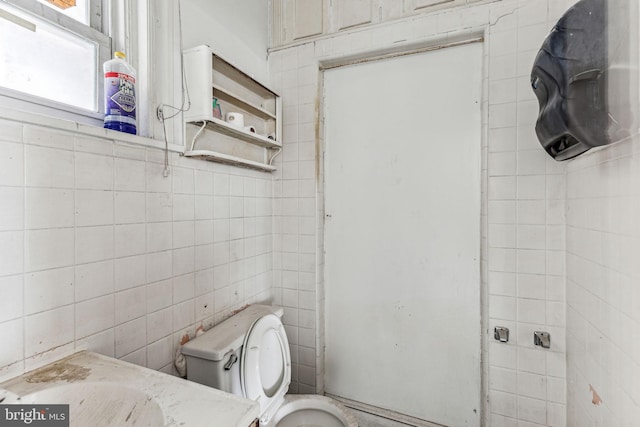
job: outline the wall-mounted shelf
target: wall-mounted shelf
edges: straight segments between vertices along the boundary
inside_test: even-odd
[[[203,122],[195,122],[195,124],[199,124],[206,123],[206,128],[210,129],[255,145],[261,146],[267,148],[280,148],[282,147],[281,143],[259,134],[249,132],[234,126],[220,119],[218,119],[213,116]]]
[[[270,89],[216,54],[207,46],[202,45],[183,51],[185,78],[190,92],[191,108],[183,114],[185,122],[198,127],[185,152],[185,156],[202,158],[206,160],[255,168],[266,171],[276,170],[270,163],[273,158],[281,149],[282,124],[280,120],[282,107],[280,96]],[[245,127],[254,127],[255,133],[227,123],[223,118],[230,112],[241,113],[244,117]],[[262,148],[261,161],[256,161],[255,150],[243,150],[242,143]],[[222,109],[222,118],[215,117],[212,106],[214,97]],[[205,133],[209,134],[206,142],[211,146],[203,147],[201,143],[196,150],[196,144]],[[242,153],[253,153],[244,157]]]
[[[189,157],[200,158],[204,160],[250,168],[271,172],[276,170],[276,168],[268,164],[253,161],[238,157],[207,150],[194,150],[192,151],[186,151],[184,154],[185,157]]]

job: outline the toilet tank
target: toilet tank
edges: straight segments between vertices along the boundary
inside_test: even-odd
[[[240,381],[240,361],[242,346],[246,335],[253,322],[268,314],[275,314],[282,318],[283,312],[282,308],[263,305],[252,305],[236,314],[183,345],[182,352],[186,359],[187,371],[187,379],[202,384],[221,390],[242,396]]]

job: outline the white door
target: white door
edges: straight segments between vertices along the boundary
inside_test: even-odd
[[[326,389],[328,393],[448,426],[480,426],[480,364],[481,342],[480,305],[481,78],[482,43],[472,44],[332,69],[325,72],[325,192],[327,217],[325,222],[326,344]]]

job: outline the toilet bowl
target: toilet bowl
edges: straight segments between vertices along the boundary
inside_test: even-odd
[[[291,379],[291,360],[288,340],[281,320],[283,309],[264,305],[252,305],[182,346],[182,352],[186,359],[187,379],[244,397],[257,402],[260,406],[260,425],[268,427],[357,427],[357,420],[344,406],[329,398],[317,395],[286,395]]]
[[[316,395],[287,395],[273,419],[264,427],[289,427],[312,426],[333,427],[354,426],[358,425],[355,416],[351,413],[343,406],[334,400],[324,396]]]

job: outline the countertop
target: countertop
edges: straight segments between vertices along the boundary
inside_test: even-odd
[[[86,384],[88,391],[93,384],[100,383],[119,387],[123,390],[134,389],[142,391],[161,408],[166,426],[197,426],[212,425],[230,427],[249,427],[259,416],[259,408],[257,403],[213,388],[119,360],[86,351],[82,351],[36,370],[29,372],[0,384],[0,388],[21,397],[55,387],[70,384]],[[70,420],[73,427],[74,412],[72,408]],[[41,402],[46,404],[70,402]]]

